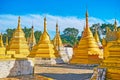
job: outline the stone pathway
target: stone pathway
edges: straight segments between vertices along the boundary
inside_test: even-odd
[[[1,79],[0,80],[53,80],[53,79],[46,77],[38,75],[33,75],[35,76],[31,75],[23,75],[25,76],[20,76],[12,77]]]
[[[55,65],[35,65],[34,71],[35,73],[34,77],[33,75],[28,75],[20,76],[9,78],[0,79],[1,80],[89,80],[91,77],[93,72],[93,68],[97,66],[98,65],[79,65],[63,64],[59,64]]]
[[[54,79],[57,80],[89,80],[91,78],[93,71],[93,67],[94,69],[95,65],[76,65],[64,64],[61,64],[57,65],[51,65],[53,66],[47,65],[36,65],[35,69],[35,73],[40,75],[43,76],[49,77]]]

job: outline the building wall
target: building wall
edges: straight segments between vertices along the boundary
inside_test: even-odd
[[[67,56],[68,54],[69,60],[72,58],[73,52],[73,48],[71,47],[65,47],[65,52]]]

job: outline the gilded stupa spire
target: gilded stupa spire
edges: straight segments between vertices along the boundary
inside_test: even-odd
[[[83,34],[82,35],[83,37],[92,36],[93,38],[93,35],[89,27],[88,22],[88,12],[87,10],[85,15],[86,17],[86,24],[84,28]]]
[[[86,12],[86,28],[88,28],[88,9]]]
[[[32,43],[36,44],[36,42],[34,34],[34,26],[32,24],[31,33],[31,37],[30,35],[31,41]]]
[[[63,47],[62,41],[60,35],[60,33],[58,27],[58,21],[56,24],[56,34],[53,40],[53,43],[55,47],[58,51],[59,52],[55,55],[58,57],[60,56],[62,47]]]
[[[2,32],[0,35],[0,47],[1,47],[5,46],[3,44],[2,36]]]
[[[6,46],[8,46],[8,37],[6,35]]]
[[[58,21],[56,24],[56,34],[59,33],[58,28]]]
[[[100,41],[99,39],[97,27],[95,27],[95,32],[94,37],[97,43],[101,42]]]
[[[17,29],[20,30],[21,29],[20,20],[20,15],[18,18],[18,25]]]
[[[46,28],[47,24],[46,17],[44,19],[44,32],[48,31],[47,30],[47,26]]]
[[[114,31],[117,31],[117,22],[115,18],[114,27]]]
[[[48,35],[47,29],[47,25],[46,16],[44,19],[44,29],[43,33],[40,38],[39,42],[42,43],[51,43],[49,33]]]
[[[33,47],[36,43],[36,41],[34,33],[34,26],[32,25],[30,38],[28,38],[28,42],[30,49],[31,51]]]
[[[60,35],[60,33],[58,29],[58,21],[56,24],[56,34],[53,41],[54,45],[58,47],[63,46],[62,41]]]

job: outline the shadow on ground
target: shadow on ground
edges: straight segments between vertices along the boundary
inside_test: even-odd
[[[80,74],[70,74],[72,73],[65,74],[61,74],[47,73],[43,73],[39,74],[39,75],[52,78],[56,80],[89,80],[92,75],[92,73]]]
[[[35,66],[48,67],[52,67],[63,68],[76,69],[86,69],[93,70],[95,66],[96,67],[99,65],[82,65],[70,64],[58,64],[56,65],[37,65]]]

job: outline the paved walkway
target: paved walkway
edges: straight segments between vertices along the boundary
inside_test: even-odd
[[[78,65],[62,64],[57,65],[59,64],[55,65],[35,65],[34,71],[35,73],[34,77],[33,75],[32,75],[16,76],[18,77],[8,78],[0,79],[1,80],[89,80],[92,75],[93,71],[93,68],[97,65]],[[53,79],[48,79],[48,78],[52,78]]]
[[[39,75],[48,77],[52,78],[56,80],[89,80],[92,75],[93,71],[93,68],[96,66],[90,65],[92,66],[84,65],[76,65],[64,64],[61,64],[57,65],[51,65],[53,66],[47,65],[36,65],[35,69],[35,73],[39,74]]]

